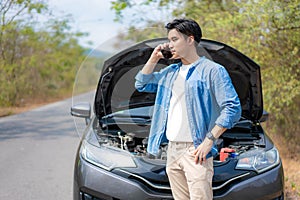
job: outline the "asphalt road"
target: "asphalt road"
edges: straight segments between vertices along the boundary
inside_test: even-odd
[[[70,108],[73,102],[87,101],[93,98],[92,93],[79,96],[51,104],[23,113],[3,118],[0,118],[0,199],[15,200],[72,200],[72,195],[73,167],[78,144],[80,139],[77,129],[80,133],[84,127],[84,119],[79,119],[74,120],[70,113]],[[74,122],[76,120],[76,127]]]

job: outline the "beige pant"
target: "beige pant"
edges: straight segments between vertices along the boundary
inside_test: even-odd
[[[172,191],[173,197],[177,200],[212,200],[213,198],[212,186],[213,168],[213,158],[208,158],[202,165],[194,163],[194,157],[193,153],[195,149],[193,143],[179,142],[169,142],[168,148],[167,161],[167,168],[166,168]]]

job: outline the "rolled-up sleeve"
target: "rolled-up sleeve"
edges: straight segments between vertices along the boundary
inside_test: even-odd
[[[135,88],[140,92],[156,93],[157,92],[158,84],[161,78],[161,77],[165,75],[168,69],[169,68],[165,68],[158,72],[154,72],[150,74],[143,74],[140,70],[138,73],[135,78]]]
[[[152,80],[154,79],[154,75],[152,74],[144,74],[140,72],[136,75],[135,80],[135,88],[140,92],[156,92],[157,88],[157,84],[155,84]]]
[[[213,82],[214,82],[213,87],[214,93],[218,104],[220,108],[220,114],[215,123],[216,125],[229,129],[233,127],[239,120],[240,119],[242,110],[241,111],[241,106],[239,98],[237,92],[236,92],[229,75],[225,68],[224,67],[220,67],[216,72]]]

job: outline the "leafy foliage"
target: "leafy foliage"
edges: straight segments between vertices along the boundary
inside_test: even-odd
[[[84,36],[84,33],[74,33],[70,32],[70,18],[67,16],[60,19],[56,19],[50,16],[48,11],[47,4],[40,1],[28,0],[2,0],[0,6],[1,27],[0,34],[0,106],[13,106],[20,105],[36,98],[46,98],[57,95],[71,90],[75,77],[77,66],[82,59],[83,48],[78,45],[77,38]],[[42,15],[50,18],[43,23],[38,23],[37,17]]]

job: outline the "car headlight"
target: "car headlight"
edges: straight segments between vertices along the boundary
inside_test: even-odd
[[[254,150],[246,153],[240,156],[239,160],[236,166],[236,169],[251,170],[253,170],[259,173],[263,172],[271,168],[272,168],[280,163],[280,160],[278,151],[274,146],[273,148],[267,151],[261,150]]]
[[[115,168],[122,168],[127,167],[129,168],[136,167],[136,165],[130,153],[111,147],[107,146],[99,146],[101,145],[96,146],[84,140],[82,143],[80,151],[80,155],[81,155],[83,159],[90,163],[102,168],[110,171],[111,170]]]

